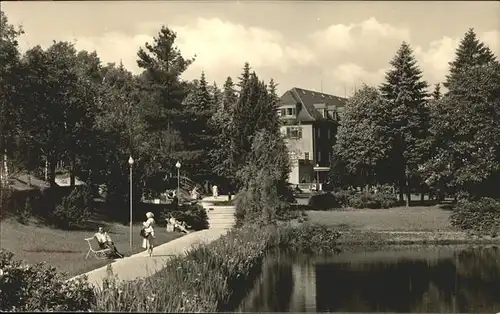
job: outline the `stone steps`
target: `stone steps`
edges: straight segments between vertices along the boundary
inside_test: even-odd
[[[227,196],[221,196],[217,199],[213,199],[213,197],[207,197],[203,199],[200,203],[206,210],[210,227],[210,229],[230,229],[234,226],[236,221],[235,216],[235,210],[234,206],[225,205],[223,206],[217,206],[218,201],[227,200]]]
[[[211,212],[207,212],[207,216],[210,217],[221,217],[234,218],[235,214],[236,213],[232,212],[226,211],[228,212],[214,212],[216,213]]]
[[[207,211],[208,220],[210,225],[210,228],[232,228],[235,224],[235,213],[234,208],[231,210],[227,209],[219,211],[218,208],[211,211]]]

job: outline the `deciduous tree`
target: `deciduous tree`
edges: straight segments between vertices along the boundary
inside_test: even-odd
[[[346,169],[352,180],[345,180],[363,186],[379,182],[384,181],[385,173],[381,171],[377,172],[385,166],[390,157],[394,138],[386,123],[390,117],[390,113],[387,109],[387,101],[383,99],[379,92],[376,88],[370,87],[365,85],[354,94],[349,100],[346,105],[342,121],[337,134],[337,141],[334,147],[334,158],[339,164],[341,172]]]
[[[16,142],[19,138],[24,136],[20,127],[20,119],[21,109],[19,103],[23,95],[17,87],[21,84],[22,76],[19,63],[20,57],[17,38],[23,34],[23,30],[15,27],[9,23],[7,17],[4,12],[0,10],[0,172],[2,178],[7,174],[2,171],[7,169],[3,169],[4,163],[4,158],[14,157],[16,149]]]

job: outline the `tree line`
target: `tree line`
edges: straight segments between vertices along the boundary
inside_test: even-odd
[[[153,41],[140,48],[137,54],[137,63],[142,72],[134,75],[121,64],[103,64],[96,52],[78,51],[71,42],[55,42],[46,49],[36,46],[20,54],[17,40],[24,31],[9,24],[6,15],[1,12],[0,77],[0,138],[1,162],[8,161],[9,167],[42,177],[43,168],[47,165],[49,183],[54,184],[58,165],[63,164],[73,183],[77,177],[94,185],[106,184],[109,200],[123,202],[128,192],[128,157],[133,156],[137,193],[149,192],[156,194],[164,191],[175,172],[175,161],[181,161],[183,174],[199,182],[209,180],[229,189],[255,190],[255,179],[267,177],[282,187],[289,171],[287,153],[279,129],[277,84],[272,80],[266,84],[256,74],[247,62],[236,81],[229,76],[222,87],[209,83],[202,72],[199,79],[190,81],[182,79],[182,75],[196,60],[184,57],[176,44],[177,35],[166,26],[162,27]],[[431,89],[423,76],[409,44],[403,43],[390,63],[391,67],[380,87],[364,86],[348,100],[333,149],[330,179],[335,186],[364,186],[388,184],[398,187],[400,198],[414,191],[427,192],[431,189],[447,193],[489,196],[498,194],[496,187],[500,180],[500,65],[490,48],[477,39],[475,32],[471,28],[461,41],[445,81]]]
[[[431,189],[438,192],[467,197],[499,196],[500,176],[500,64],[491,49],[478,39],[473,29],[469,29],[461,41],[444,82],[436,84],[431,93],[429,85],[425,80],[409,44],[403,43],[390,63],[391,68],[386,74],[384,82],[378,87],[364,86],[349,99],[345,108],[345,114],[340,126],[332,160],[331,180],[337,184],[367,187],[379,184],[397,185],[401,200],[406,192],[408,201],[411,192],[427,192]],[[447,89],[441,92],[441,86]]]
[[[137,63],[142,72],[134,75],[121,64],[103,64],[96,52],[80,51],[70,42],[55,41],[46,49],[36,46],[21,54],[17,40],[23,33],[22,29],[9,24],[6,15],[1,11],[0,81],[0,138],[1,162],[7,161],[11,174],[21,171],[41,177],[46,164],[48,169],[48,182],[54,186],[57,172],[62,168],[70,174],[72,185],[77,177],[95,186],[103,184],[107,187],[107,197],[110,202],[125,203],[128,190],[129,155],[134,159],[135,194],[141,195],[145,193],[157,194],[165,191],[172,176],[176,176],[175,162],[180,161],[182,174],[198,182],[208,180],[226,188],[235,190],[246,185],[245,176],[240,173],[252,162],[250,157],[255,138],[274,137],[281,142],[277,112],[276,82],[264,83],[246,62],[236,83],[229,75],[221,89],[215,82],[210,84],[202,72],[199,79],[190,81],[182,79],[182,75],[196,59],[184,57],[176,44],[177,34],[166,26],[161,27],[154,40],[140,48],[137,54]]]

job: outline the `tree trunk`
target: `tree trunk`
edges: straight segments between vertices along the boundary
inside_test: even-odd
[[[32,187],[31,175],[31,171],[29,169],[27,172],[28,186],[31,187]]]
[[[406,189],[407,187],[406,194],[406,207],[410,207],[411,199],[411,192],[409,188],[408,187],[407,185]]]
[[[73,152],[71,155],[70,168],[70,186],[73,187],[75,186],[75,178],[76,160],[76,156]]]
[[[421,199],[420,199],[423,204],[425,200],[425,194],[422,190],[421,195]]]
[[[411,199],[411,191],[410,189],[408,177],[406,173],[405,174],[405,182],[406,198],[406,207],[410,207]]]
[[[3,155],[0,154],[0,187],[3,187],[4,183],[4,177],[3,160]]]
[[[3,157],[3,162],[2,167],[4,167],[4,173],[3,171],[4,179],[7,186],[9,183],[9,172],[8,163],[7,150],[5,149]]]
[[[49,174],[48,178],[49,180],[49,184],[51,187],[56,185],[55,181],[56,175],[56,162],[54,157],[53,159],[49,161]]]
[[[402,202],[404,201],[404,183],[402,179],[399,184],[399,201]]]

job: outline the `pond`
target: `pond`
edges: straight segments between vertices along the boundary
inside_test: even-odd
[[[316,256],[293,255],[281,252],[269,254],[263,264],[261,273],[236,311],[242,312],[366,312],[421,313],[500,313],[500,251],[499,247],[445,246],[406,246],[380,250],[354,250],[337,254]]]

